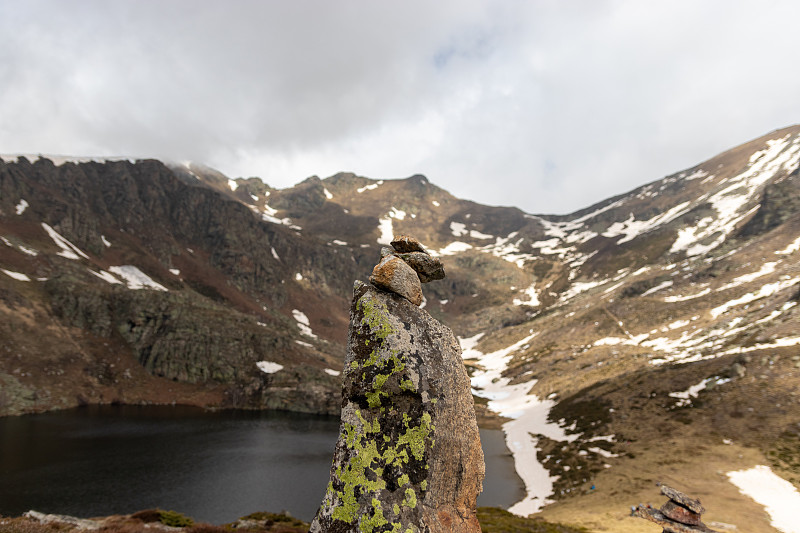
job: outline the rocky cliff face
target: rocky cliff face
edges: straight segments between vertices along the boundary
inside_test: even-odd
[[[0,167],[0,414],[22,413],[96,402],[171,402],[338,413],[350,290],[353,279],[364,278],[394,234],[410,233],[424,240],[432,258],[446,258],[448,279],[423,287],[421,307],[454,330],[462,343],[480,410],[508,416],[505,428],[520,446],[513,450],[520,474],[528,477],[528,504],[581,499],[594,483],[625,488],[645,470],[648,454],[674,435],[692,435],[693,445],[675,459],[689,471],[724,455],[716,448],[721,438],[731,442],[730,464],[751,450],[797,483],[800,355],[800,273],[800,126],[772,132],[691,167],[567,216],[537,215],[459,200],[421,176],[385,181],[343,173],[278,191],[257,179],[232,179],[196,164],[166,165],[156,161],[73,162],[39,157],[3,157]],[[568,506],[570,518],[583,510]],[[631,493],[617,502],[625,509]]]
[[[0,415],[95,402],[125,402],[176,401],[207,405],[256,408],[266,407],[338,414],[338,372],[344,352],[343,313],[313,313],[317,303],[345,307],[343,275],[353,276],[354,258],[278,224],[261,221],[245,205],[208,187],[189,183],[158,161],[58,164],[44,158],[31,162],[22,158],[13,163],[0,163],[0,263],[17,277],[3,276],[0,308],[9,331],[3,337],[7,357],[0,361],[0,376],[9,384],[0,396]],[[142,380],[142,370],[155,379]],[[315,319],[314,331],[305,323]]]
[[[321,507],[311,527],[312,532],[480,532],[475,512],[475,502],[482,485],[484,466],[468,377],[461,361],[459,345],[451,331],[403,297],[356,281],[351,309],[348,348],[343,379],[343,395],[340,436],[336,446],[328,489]]]

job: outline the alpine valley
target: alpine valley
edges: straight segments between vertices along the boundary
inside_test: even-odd
[[[0,415],[16,415],[97,403],[177,403],[219,408],[278,409],[339,415],[341,379],[353,280],[365,280],[394,234],[413,234],[444,262],[447,279],[424,285],[424,309],[454,330],[462,344],[481,426],[503,428],[527,496],[510,511],[602,531],[653,531],[652,524],[628,517],[631,505],[658,499],[658,480],[703,500],[706,524],[716,530],[775,531],[776,519],[747,487],[782,479],[793,490],[800,484],[800,126],[792,126],[751,141],[690,168],[566,216],[533,215],[511,207],[493,207],[458,199],[419,175],[400,180],[377,180],[345,172],[323,179],[313,177],[281,191],[256,178],[232,179],[200,164],[14,155],[0,158]]]

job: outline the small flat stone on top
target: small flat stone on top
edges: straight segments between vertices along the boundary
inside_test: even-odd
[[[395,252],[392,248],[386,247],[382,247],[380,251],[380,254],[382,259],[390,255],[396,254],[395,253]]]
[[[397,255],[409,265],[418,275],[421,282],[426,283],[437,280],[445,279],[445,271],[442,263],[439,259],[422,252],[397,253]]]
[[[394,238],[391,242],[392,247],[399,253],[420,252],[428,254],[422,245],[419,240],[414,237],[407,235],[399,235],[394,237]]]

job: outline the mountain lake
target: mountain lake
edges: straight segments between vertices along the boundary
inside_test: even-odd
[[[131,513],[150,508],[180,511],[198,521],[221,524],[258,511],[287,512],[307,522],[313,518],[325,492],[339,424],[338,418],[282,412],[212,411],[178,406],[90,406],[41,414],[0,418],[0,515],[15,516],[32,509],[47,513],[89,517]],[[524,496],[523,485],[516,473],[501,430],[480,430],[487,474],[478,505],[508,508]]]

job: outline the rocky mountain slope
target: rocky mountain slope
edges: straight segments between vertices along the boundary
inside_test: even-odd
[[[289,189],[275,190],[256,178],[234,180],[200,165],[125,160],[72,162],[56,158],[3,156],[0,165],[0,338],[0,413],[13,414],[93,402],[174,402],[338,413],[348,305],[354,279],[365,280],[383,245],[399,232],[415,235],[446,263],[447,279],[425,287],[425,309],[459,334],[479,405],[503,426],[529,497],[511,509],[524,515],[542,507],[557,520],[578,516],[587,525],[611,502],[627,510],[657,477],[702,498],[713,522],[715,506],[740,515],[740,527],[753,532],[769,522],[761,507],[741,494],[725,473],[761,462],[800,487],[800,323],[797,306],[800,295],[800,126],[770,133],[686,170],[567,216],[531,215],[514,208],[486,206],[456,198],[417,175],[403,180],[374,180],[344,172],[322,180],[314,176]],[[626,520],[611,529],[625,532]]]

